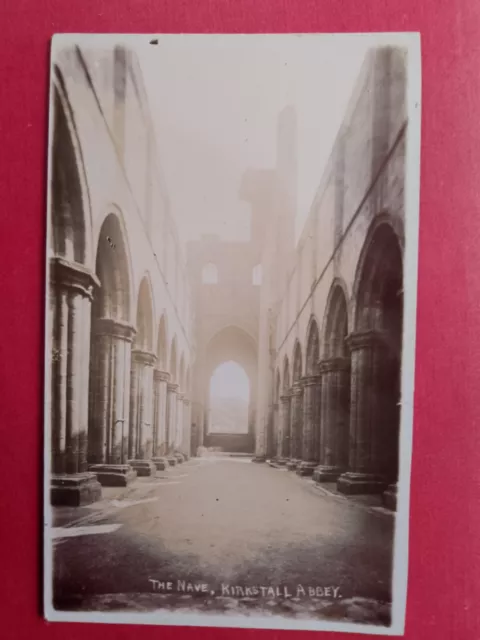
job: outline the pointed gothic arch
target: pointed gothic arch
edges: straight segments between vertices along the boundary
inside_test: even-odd
[[[346,287],[341,280],[335,279],[332,284],[328,295],[323,325],[323,358],[326,359],[337,357],[348,357],[348,348],[346,344],[346,340],[348,333],[349,320],[348,313],[348,305],[346,291]]]
[[[302,351],[300,342],[297,340],[295,343],[292,361],[293,359],[292,383],[298,382],[301,379],[303,370]]]
[[[319,359],[319,354],[320,346],[318,325],[314,315],[310,319],[309,325],[307,330],[306,343],[307,344],[305,369],[306,375],[313,375],[316,373]]]
[[[166,319],[165,314],[162,314],[159,324],[158,328],[157,343],[157,368],[162,371],[165,371],[167,366],[167,323]]]
[[[153,352],[154,336],[154,314],[153,295],[150,275],[148,273],[142,278],[139,289],[137,301],[136,324],[137,334],[136,332],[134,347],[146,351]]]

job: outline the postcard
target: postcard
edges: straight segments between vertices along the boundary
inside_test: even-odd
[[[55,35],[51,54],[45,367],[45,617],[55,621],[325,630],[401,635],[404,628],[407,586],[410,474],[412,448],[420,148],[420,37],[414,33],[363,34],[199,35]]]

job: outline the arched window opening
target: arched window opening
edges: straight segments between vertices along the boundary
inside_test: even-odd
[[[218,270],[216,265],[212,263],[208,263],[203,267],[202,274],[202,284],[218,284]]]
[[[248,433],[248,424],[250,397],[250,381],[243,367],[233,361],[229,361],[217,366],[210,379],[209,428],[209,433],[223,433],[244,434]]]
[[[262,284],[262,275],[263,277],[262,268],[262,264],[259,264],[254,267],[252,274],[252,284],[255,286],[261,286]]]

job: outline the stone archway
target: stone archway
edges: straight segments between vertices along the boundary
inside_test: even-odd
[[[91,303],[98,280],[90,268],[91,223],[89,207],[88,191],[83,170],[80,146],[67,97],[59,86],[54,87],[54,116],[51,167],[50,247],[53,255],[49,262],[50,288],[50,303],[47,331],[51,336],[51,356],[47,366],[47,379],[50,383],[51,457],[52,486],[51,497],[53,504],[85,504],[98,498],[101,493],[100,486],[93,475],[87,473],[88,395],[88,374],[90,343]]]
[[[249,377],[241,364],[233,359],[218,363],[211,373],[209,383],[209,405],[210,409],[208,434],[246,434],[249,430],[249,400],[251,392]]]
[[[89,393],[90,397],[88,443],[88,457],[90,465],[102,465],[102,467],[92,466],[102,484],[121,484],[128,471],[117,466],[126,463],[128,452],[131,344],[136,330],[130,323],[131,288],[127,244],[119,217],[112,212],[104,219],[99,236],[96,257],[96,274],[100,285],[93,303],[92,315]],[[108,468],[104,465],[117,465]]]
[[[400,406],[400,384],[403,308],[403,272],[401,243],[389,221],[382,219],[373,226],[366,241],[360,260],[355,288],[355,305],[354,330],[348,340],[351,351],[352,381],[351,397],[352,409],[350,424],[350,442],[349,471],[338,480],[339,490],[352,493],[381,492],[390,484],[395,486],[398,474]],[[395,488],[390,491],[394,499]]]
[[[88,197],[88,191],[82,169],[80,146],[75,134],[75,129],[66,97],[61,95],[59,88],[55,87],[54,92],[54,116],[52,145],[51,216],[51,244],[55,255],[63,257],[72,262],[85,265],[89,263],[90,228],[90,221]]]
[[[153,350],[154,336],[154,314],[152,288],[149,277],[145,275],[140,284],[137,303],[136,318],[137,332],[135,336],[132,352],[130,398],[129,441],[128,445],[129,461],[139,472],[143,467],[147,471],[152,468],[145,463],[153,457],[153,368],[156,361],[156,355]]]
[[[322,391],[321,398],[320,425],[320,464],[314,472],[314,479],[319,482],[330,482],[336,480],[348,467],[349,445],[348,439],[350,420],[350,361],[347,343],[348,319],[347,300],[343,283],[336,279],[331,287],[327,302],[324,322],[323,337],[323,357],[319,365]]]
[[[223,449],[252,453],[254,448],[255,413],[257,384],[257,346],[252,337],[239,327],[235,326],[229,326],[220,330],[212,337],[207,346],[204,370],[201,373],[203,381],[202,395],[204,400],[204,434],[203,441],[206,446],[217,446]],[[230,361],[237,363],[245,372],[249,381],[250,392],[248,412],[248,432],[244,434],[209,434],[210,380],[217,367]]]

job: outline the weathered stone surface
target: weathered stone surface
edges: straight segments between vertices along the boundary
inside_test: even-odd
[[[392,511],[396,511],[397,505],[397,484],[393,485],[390,485],[384,493],[382,497],[384,506]]]
[[[101,486],[94,473],[84,472],[86,473],[75,474],[55,475],[51,477],[50,494],[51,504],[54,506],[83,506],[95,502],[101,498]]]
[[[339,477],[337,483],[337,489],[341,492],[349,495],[353,495],[367,493],[382,493],[386,488],[386,482],[377,476],[366,474],[348,472]]]
[[[287,469],[290,471],[296,471],[297,468],[301,461],[297,459],[289,459],[286,464]]]
[[[89,465],[89,471],[94,473],[102,486],[126,486],[136,479],[137,473],[130,464],[123,465],[103,464]]]
[[[170,466],[168,461],[166,457],[155,457],[151,459],[153,460],[152,461],[155,465],[157,470],[167,470]]]
[[[156,468],[155,463],[151,460],[140,460],[134,459],[132,460],[128,460],[128,464],[135,470],[138,476],[154,476],[156,473]]]

